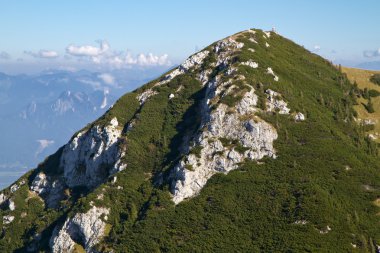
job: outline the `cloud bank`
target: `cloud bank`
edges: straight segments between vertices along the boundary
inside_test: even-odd
[[[7,60],[9,60],[11,58],[10,54],[4,51],[1,51],[0,54],[0,59]]]
[[[41,50],[37,52],[28,51],[24,51],[24,54],[29,55],[35,58],[40,58],[51,59],[56,58],[60,55],[55,51],[49,50]]]
[[[367,50],[363,52],[363,56],[367,58],[371,58],[380,57],[380,48],[376,50]]]
[[[171,65],[168,54],[158,55],[154,55],[153,53],[149,53],[145,54],[141,53],[135,56],[129,52],[123,51],[118,51],[112,50],[110,45],[107,41],[103,40],[98,42],[97,40],[98,46],[88,45],[83,45],[79,46],[71,44],[66,49],[66,53],[65,57],[70,58],[74,57],[83,62],[87,60],[91,63],[99,65],[106,65],[110,67],[117,68],[122,68],[130,66],[162,66]]]

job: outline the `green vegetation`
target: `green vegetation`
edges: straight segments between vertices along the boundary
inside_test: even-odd
[[[269,88],[280,93],[293,111],[301,111],[307,114],[307,120],[297,124],[289,115],[259,112],[258,116],[276,127],[279,136],[274,145],[278,155],[277,159],[265,158],[259,162],[247,161],[241,164],[238,170],[213,176],[199,195],[176,206],[171,201],[168,178],[171,170],[183,156],[181,147],[190,145],[189,137],[195,134],[200,127],[202,99],[205,95],[205,89],[196,78],[198,74],[192,72],[175,78],[167,84],[153,88],[159,92],[140,107],[136,99],[137,94],[148,87],[152,87],[154,82],[122,97],[108,113],[93,124],[105,124],[115,116],[121,124],[127,124],[132,120],[136,121],[134,127],[124,135],[127,151],[124,159],[129,167],[117,175],[117,183],[106,182],[90,192],[72,190],[57,209],[45,209],[38,196],[29,197],[28,185],[22,186],[14,195],[17,208],[14,212],[15,220],[9,225],[0,224],[0,252],[24,252],[37,232],[43,239],[37,244],[38,251],[47,251],[49,239],[55,225],[77,212],[87,210],[92,200],[96,205],[111,207],[111,213],[108,217],[107,234],[102,242],[96,247],[103,252],[112,249],[116,252],[351,252],[355,243],[359,252],[370,252],[380,241],[379,217],[380,209],[377,204],[380,194],[380,162],[378,156],[377,144],[367,137],[363,127],[355,122],[356,107],[362,108],[366,99],[358,98],[360,86],[353,85],[344,74],[327,61],[273,32],[269,39],[265,39],[262,31],[256,30],[255,37],[257,44],[249,40],[250,34],[234,35],[245,45],[234,57],[234,65],[238,70],[238,74],[245,76],[244,82],[254,87],[259,99],[259,107],[265,108],[265,90]],[[58,151],[32,172],[23,177],[30,180],[39,169],[53,176],[60,173],[57,165],[61,151]],[[218,102],[232,106],[238,101],[237,96],[245,93],[243,86],[237,85],[238,89]],[[236,141],[220,138],[224,147],[233,147],[239,152],[246,151]],[[260,66],[255,69],[238,64],[253,58]],[[201,69],[208,69],[215,60],[215,54],[210,54]],[[268,66],[279,76],[279,82],[273,81],[273,76],[266,74]],[[179,87],[183,87],[173,99],[168,99],[169,94],[174,93]],[[201,147],[195,147],[190,151],[196,155],[200,155]],[[0,218],[8,214],[9,210],[0,210]],[[332,229],[327,234],[320,233],[328,226]],[[221,74],[223,70],[214,69],[212,75]],[[101,194],[105,195],[102,200],[96,198]],[[265,47],[265,42],[270,44],[269,48]],[[256,49],[254,54],[248,48]],[[307,224],[300,224],[304,219]]]
[[[380,74],[375,74],[371,76],[370,81],[378,85],[380,85]]]
[[[356,117],[361,120],[365,120],[373,122],[372,126],[368,131],[368,127],[361,129],[364,131],[376,136],[380,133],[380,121],[377,120],[380,118],[380,86],[370,81],[371,77],[378,75],[380,75],[378,71],[374,71],[343,67],[342,70],[347,76],[354,84],[355,89],[351,92],[351,96],[355,97],[358,103],[356,103],[354,107],[357,115]],[[379,142],[379,139],[375,139],[376,142]]]

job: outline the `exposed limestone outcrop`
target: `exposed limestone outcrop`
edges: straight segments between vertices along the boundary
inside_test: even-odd
[[[304,113],[303,115],[301,112],[299,112],[295,114],[294,117],[295,121],[304,121],[305,119]]]
[[[75,214],[73,218],[68,218],[62,226],[58,226],[54,229],[53,234],[50,240],[50,247],[53,253],[64,252],[73,252],[76,243],[80,243],[84,248],[88,252],[94,252],[93,248],[99,241],[103,236],[106,225],[105,221],[110,211],[108,208],[102,208],[94,206],[87,212]]]
[[[272,112],[277,112],[280,114],[289,114],[290,110],[287,106],[287,103],[283,100],[281,98],[281,94],[270,89],[268,89],[264,92],[267,94],[267,111]]]
[[[9,215],[7,215],[3,217],[3,224],[5,224],[6,225],[12,223],[15,218],[16,217]]]
[[[11,186],[10,189],[11,193],[12,193],[16,192],[19,188],[20,186],[17,184],[15,184]]]
[[[253,68],[257,68],[258,67],[258,63],[255,62],[251,60],[248,61],[240,63],[243,65],[245,65]]]
[[[147,99],[152,96],[157,94],[157,92],[152,90],[153,89],[149,89],[145,91],[137,96],[137,100],[139,101],[140,105],[144,104]]]
[[[274,81],[279,81],[279,77],[275,74],[272,68],[268,67],[267,70],[267,74],[272,75],[274,77]]]
[[[263,158],[264,156],[275,157],[275,151],[273,147],[273,142],[277,137],[277,132],[273,126],[253,115],[258,108],[256,107],[258,99],[254,92],[254,88],[248,85],[250,92],[246,92],[241,100],[235,106],[233,110],[229,110],[228,106],[224,104],[220,104],[213,110],[210,101],[218,97],[222,94],[228,94],[231,89],[230,81],[222,82],[217,77],[207,82],[206,98],[203,105],[201,129],[200,133],[194,137],[194,144],[190,149],[190,153],[176,165],[172,174],[173,179],[172,184],[173,201],[177,204],[187,198],[193,197],[203,188],[209,178],[216,173],[227,173],[232,170],[237,168],[239,163],[247,159],[255,160]],[[218,42],[215,46],[215,52],[218,53],[217,66],[220,69],[226,68],[231,64],[230,57],[233,51],[242,47],[241,43],[234,42],[231,38]],[[237,152],[237,146],[243,147]],[[192,152],[196,148],[197,152]]]
[[[116,118],[113,118],[108,125],[103,127],[95,126],[89,130],[78,134],[67,144],[65,146],[62,153],[60,165],[63,169],[65,183],[70,187],[80,186],[93,187],[105,180],[109,175],[124,169],[126,165],[122,164],[120,160],[124,153],[119,149],[118,142],[122,132],[122,128],[118,127],[118,122]]]
[[[175,69],[173,70],[168,74],[159,82],[154,86],[158,86],[169,82],[174,78],[179,75],[183,74],[187,72],[192,68],[194,67],[198,67],[202,64],[204,59],[208,56],[209,52],[210,51],[204,50],[193,55],[188,58],[180,65]],[[150,88],[145,91],[137,96],[137,100],[139,101],[140,105],[144,104],[147,99],[159,93]]]
[[[62,180],[56,179],[55,180],[48,176],[44,173],[43,172],[39,172],[34,179],[30,187],[30,190],[33,191],[42,197],[45,201],[46,206],[49,207],[57,207],[58,203],[65,197],[63,193],[65,186],[62,182]]]
[[[67,187],[84,186],[88,188],[92,188],[105,181],[111,175],[126,168],[126,165],[122,163],[121,159],[124,155],[124,151],[120,148],[119,144],[122,128],[118,126],[117,118],[113,118],[108,125],[103,127],[95,126],[85,132],[81,132],[74,137],[69,143],[64,146],[60,161],[60,167],[64,174],[59,177],[55,176],[54,178],[48,176],[43,172],[39,172],[33,180],[30,189],[44,198],[45,202],[48,207],[53,207],[57,206],[58,202],[64,198],[63,190]]]
[[[13,200],[12,199],[8,199],[8,207],[10,211],[14,211],[16,208],[16,206]]]
[[[4,203],[5,203],[6,199],[7,201],[7,196],[6,198],[5,194],[1,193],[0,196],[0,206]]]

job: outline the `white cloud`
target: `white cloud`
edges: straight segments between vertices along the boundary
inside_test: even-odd
[[[110,48],[108,42],[104,41],[98,41],[99,45],[99,47],[89,45],[77,46],[72,44],[67,47],[66,50],[67,54],[74,56],[85,56],[96,57],[107,52]]]
[[[376,50],[367,50],[363,52],[363,56],[367,58],[369,58],[380,57],[380,48]]]
[[[114,76],[111,76],[113,75],[107,73],[103,73],[103,74],[98,75],[98,79],[99,77],[105,84],[110,85],[115,85],[115,80]]]
[[[0,52],[0,59],[2,59],[7,60],[11,58],[10,54],[4,51]]]
[[[36,156],[41,153],[47,148],[56,142],[53,141],[55,140],[51,140],[41,139],[42,140],[37,140],[37,141],[39,144],[39,146],[35,154]]]
[[[126,51],[118,51],[112,50],[108,42],[104,41],[98,41],[99,46],[83,45],[82,46],[70,45],[66,48],[66,53],[65,58],[70,61],[70,57],[78,57],[77,59],[83,62],[87,62],[98,65],[104,65],[108,67],[120,69],[123,68],[127,68],[131,66],[166,66],[171,65],[168,54],[159,55],[155,55],[152,53],[145,54],[141,53],[134,57],[130,52]]]
[[[26,51],[24,51],[24,53],[33,57],[38,58],[44,58],[49,59],[56,58],[60,55],[55,51],[49,50],[39,50],[38,52]]]

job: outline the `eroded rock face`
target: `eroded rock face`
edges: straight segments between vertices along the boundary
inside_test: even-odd
[[[111,174],[123,170],[125,165],[118,162],[123,154],[123,152],[119,150],[118,141],[123,129],[118,127],[118,122],[115,117],[107,126],[103,127],[95,126],[86,132],[81,132],[70,141],[64,148],[61,158],[60,166],[63,168],[65,183],[70,187],[80,186],[93,187],[100,183]]]
[[[126,168],[126,164],[122,163],[121,159],[125,154],[119,145],[122,128],[118,126],[117,118],[113,118],[108,125],[103,127],[95,126],[88,130],[77,134],[69,143],[65,145],[60,160],[60,165],[63,175],[51,177],[40,171],[33,180],[30,189],[41,196],[45,201],[47,207],[56,207],[60,201],[64,198],[64,189],[68,187],[84,186],[88,188],[93,188],[106,180],[110,176]]]
[[[0,195],[0,207],[7,199],[7,198],[2,192]]]
[[[50,208],[52,207],[53,208],[57,207],[58,203],[65,198],[63,191],[65,187],[61,179],[53,179],[42,172],[39,172],[34,179],[30,187],[30,190],[36,193],[42,197],[45,201],[46,206]]]
[[[254,112],[259,109],[256,107],[258,98],[255,94],[252,86],[246,84],[249,89],[244,95],[242,99],[232,108],[224,104],[219,104],[213,111],[210,101],[220,98],[222,94],[229,94],[233,90],[233,86],[230,81],[224,82],[220,82],[218,76],[207,83],[206,97],[204,100],[202,115],[201,132],[193,138],[194,144],[190,149],[190,153],[175,166],[172,175],[173,179],[171,187],[173,195],[173,201],[177,204],[185,199],[197,195],[207,182],[210,177],[217,173],[226,173],[238,167],[238,163],[242,162],[246,159],[256,160],[267,156],[275,158],[275,150],[273,147],[273,141],[277,139],[277,132],[273,126],[254,115]],[[230,67],[230,55],[236,50],[243,46],[229,39],[216,43],[215,50],[218,54],[217,64],[220,69]],[[233,78],[234,71],[228,72]],[[195,147],[197,152],[191,153]],[[244,77],[239,78],[244,80]]]
[[[50,247],[53,253],[66,252],[74,252],[74,247],[76,242],[80,242],[87,252],[94,252],[92,248],[98,243],[103,236],[106,224],[103,220],[105,220],[110,211],[108,208],[97,207],[93,206],[88,212],[84,213],[79,213],[70,218],[69,217],[61,227],[56,227],[50,240]]]

